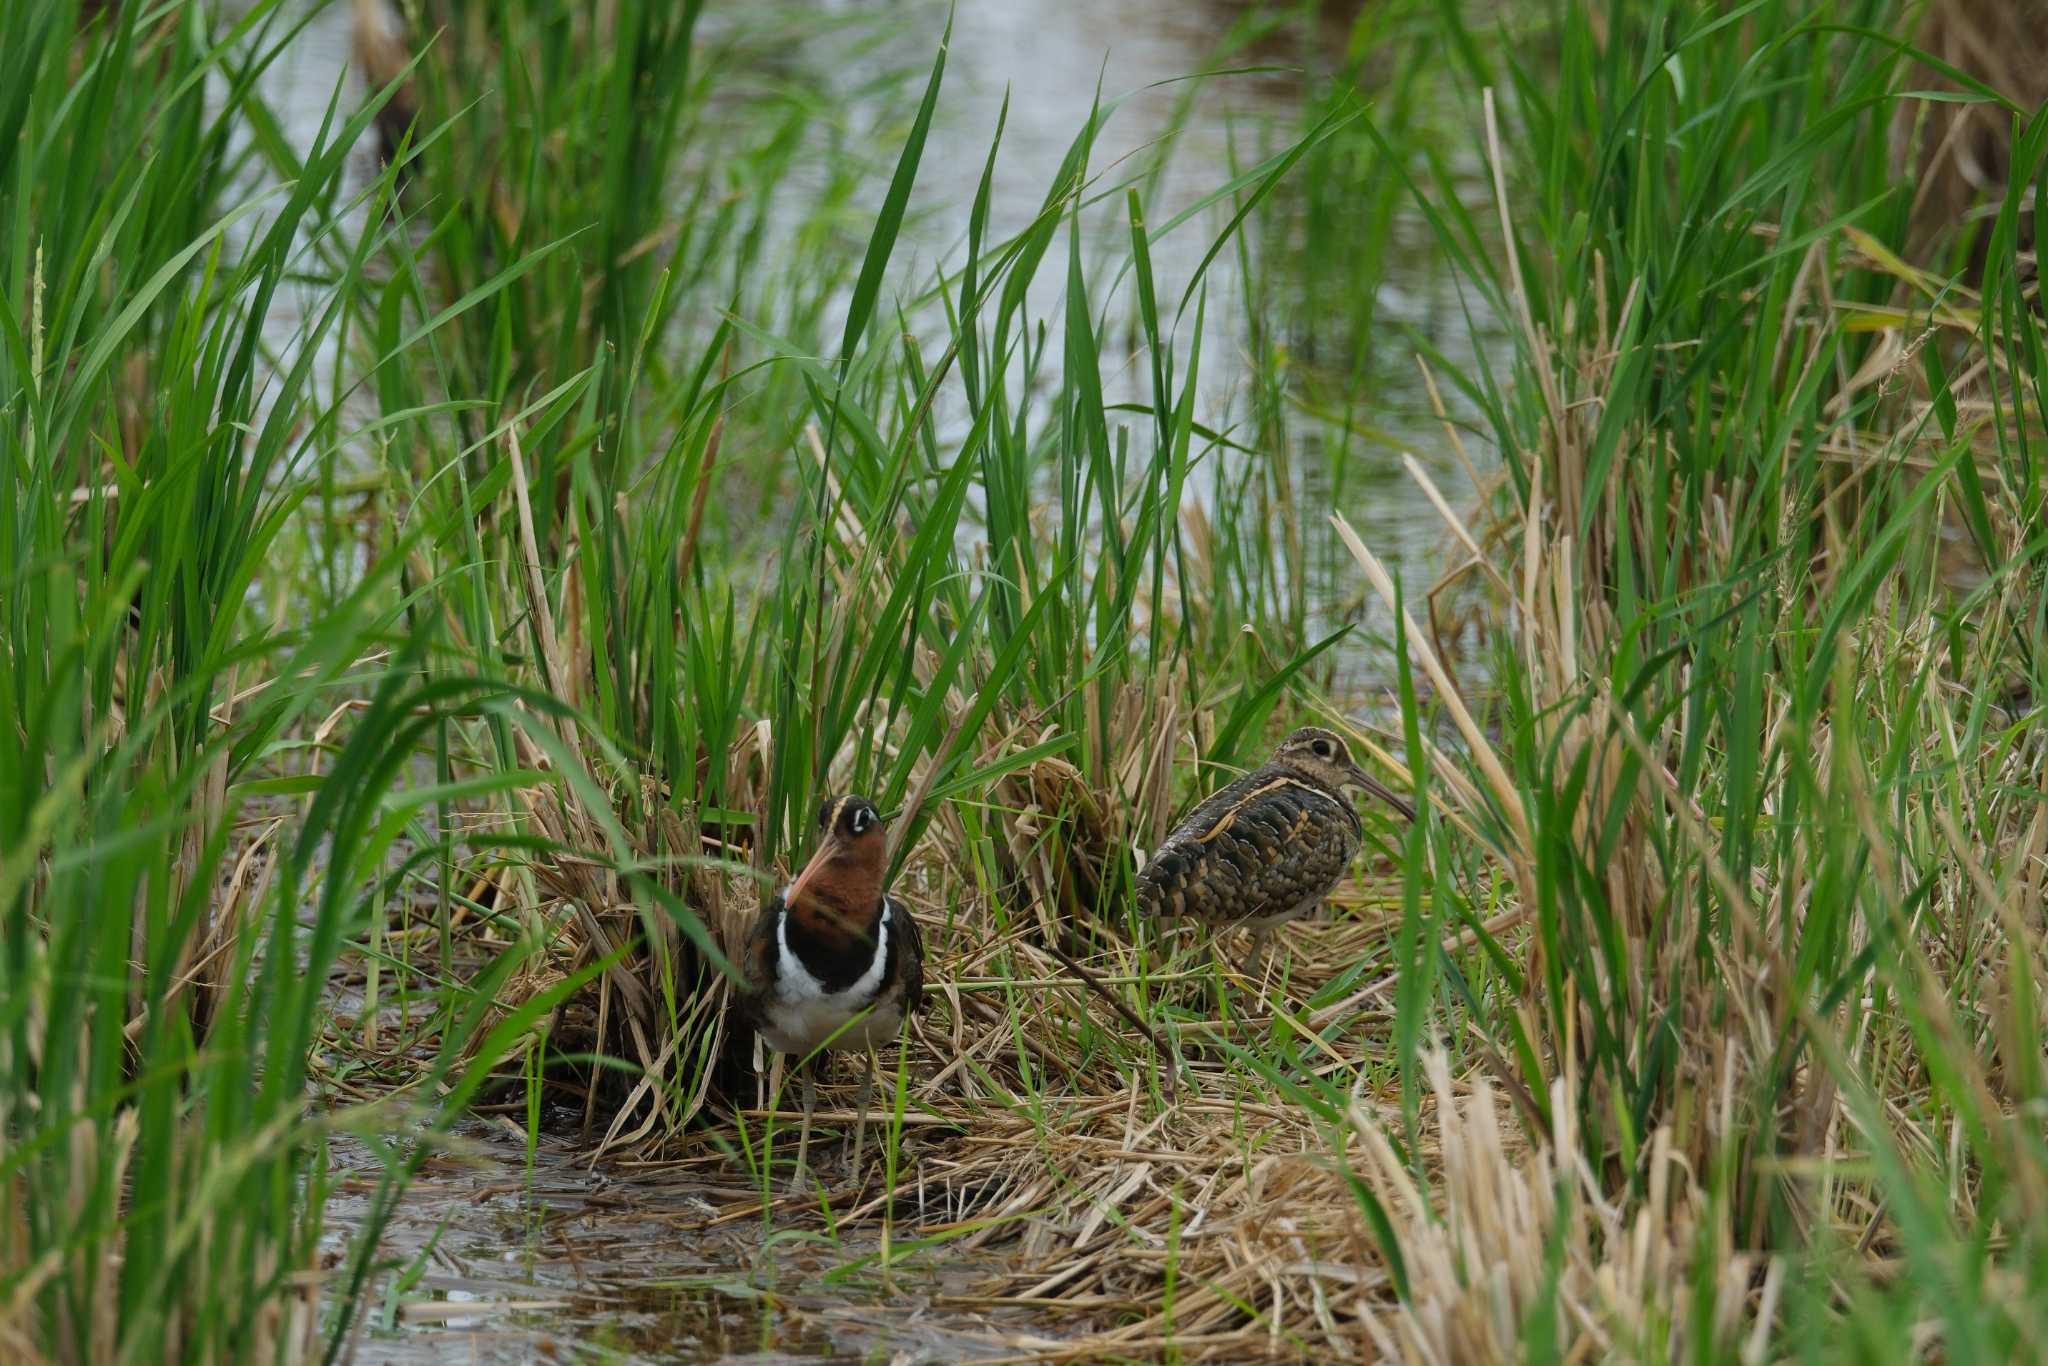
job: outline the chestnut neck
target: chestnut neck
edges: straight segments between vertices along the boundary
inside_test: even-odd
[[[844,950],[874,944],[884,902],[885,841],[870,836],[840,851],[810,877],[799,898],[787,904],[792,927],[821,946]]]

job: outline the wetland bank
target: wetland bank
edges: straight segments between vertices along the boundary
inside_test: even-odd
[[[0,1355],[32,1361],[909,1359],[2008,1360],[2043,1336],[2043,764],[2039,308],[2032,192],[2048,159],[2037,21],[1997,3],[1643,4],[737,5],[639,0],[406,1],[399,43],[350,49],[374,4],[22,2],[0,16],[0,716]],[[891,887],[922,930],[931,1005],[885,1056],[862,1167],[841,1164],[855,1069],[826,1074],[814,1182],[788,1193],[797,1103],[731,1018],[726,956],[810,850],[818,797],[855,791],[889,817]],[[1364,809],[1364,848],[1320,916],[1279,929],[1256,978],[1133,917],[1134,871],[1190,806],[1306,720],[1332,725],[1417,819]],[[1120,1014],[1076,986],[1057,945],[1167,1039],[1181,1084]]]

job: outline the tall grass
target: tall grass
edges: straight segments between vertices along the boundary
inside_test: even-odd
[[[0,655],[4,965],[0,1002],[0,1223],[8,1247],[0,1337],[11,1356],[84,1360],[235,1360],[307,1354],[330,1323],[315,1270],[326,1131],[350,1116],[307,1114],[331,974],[382,878],[393,825],[417,800],[392,801],[425,724],[490,708],[502,688],[419,679],[430,636],[395,641],[406,536],[330,600],[299,600],[287,550],[340,440],[342,399],[320,374],[383,233],[339,239],[345,162],[374,113],[332,111],[302,158],[275,165],[258,83],[302,22],[265,3],[227,24],[190,7],[99,11],[45,2],[9,12],[6,127],[0,130],[0,198],[7,221],[0,439],[5,451],[6,644]],[[308,272],[329,286],[278,355],[266,328],[288,279]],[[390,178],[368,187],[374,224]],[[452,1052],[433,1075],[462,1080]]]
[[[0,530],[7,566],[3,699],[5,981],[0,981],[0,1208],[9,1250],[3,1333],[11,1353],[76,1359],[237,1358],[302,1348],[320,1324],[305,1280],[318,1227],[321,1140],[302,1108],[322,987],[346,936],[364,821],[393,775],[379,752],[404,701],[405,674],[358,666],[387,617],[380,574],[286,629],[262,627],[244,608],[306,490],[292,475],[323,405],[313,374],[336,310],[309,315],[283,364],[265,355],[264,321],[307,233],[317,231],[342,160],[368,116],[328,121],[297,181],[252,190],[261,162],[241,127],[258,115],[254,82],[291,34],[274,7],[257,5],[230,31],[190,11],[101,13],[90,41],[74,42],[75,6],[36,3],[10,16],[0,177],[7,232],[0,436],[9,470]],[[295,733],[311,709],[368,686],[375,695],[301,820],[271,798],[298,789]],[[307,901],[315,856],[325,865],[325,893]]]
[[[867,791],[892,818],[895,886],[926,923],[936,1001],[893,1056],[882,1193],[821,1187],[827,1234],[883,1223],[840,1278],[1007,1241],[1015,1269],[989,1289],[1117,1357],[1377,1350],[1433,1358],[2006,1357],[2037,1332],[2040,1084],[2039,325],[2029,212],[2014,193],[1913,259],[1916,90],[1939,83],[2010,123],[2013,185],[2041,178],[2042,121],[1903,43],[1914,16],[1887,4],[1517,8],[1492,30],[1459,5],[1375,4],[1342,31],[1310,8],[1261,9],[1222,35],[1199,101],[1282,42],[1344,53],[1300,80],[1300,116],[1236,139],[1237,162],[1189,189],[1169,156],[1107,157],[1123,93],[1107,80],[1027,222],[992,221],[1008,162],[1002,118],[939,265],[911,272],[905,242],[941,218],[924,149],[961,75],[937,12],[922,70],[866,76],[881,24],[644,3],[407,7],[415,55],[299,142],[259,92],[309,11],[41,3],[0,24],[0,440],[6,452],[0,666],[0,1349],[32,1359],[242,1359],[339,1352],[383,1270],[376,1234],[446,1125],[472,1103],[567,1101],[582,1151],[737,1160],[770,1192],[780,1107],[727,1020],[731,957],[761,896],[804,850],[821,793]],[[1291,928],[1273,978],[1252,984],[1128,917],[1130,873],[1185,807],[1314,711],[1332,713],[1417,793],[1415,828],[1380,821],[1331,922]],[[342,1128],[386,1158],[371,1218],[338,1266],[317,1269],[327,1136]],[[1403,480],[1453,549],[1442,583],[1397,582],[1374,522],[1339,516]],[[1170,1036],[1193,1085],[1171,1091],[1146,1043],[1072,991],[1045,944],[1084,956]],[[1442,342],[1387,305],[1383,283],[1425,253],[1454,270],[1468,338]],[[1382,391],[1419,354],[1442,439],[1426,463],[1387,459],[1420,425]],[[383,108],[395,166],[349,159]],[[818,1217],[761,1195],[766,1221]]]
[[[1673,7],[1566,13],[1546,31],[1556,59],[1532,68],[1516,45],[1473,43],[1450,7],[1443,21],[1482,105],[1491,202],[1477,206],[1441,178],[1416,193],[1479,300],[1516,325],[1511,364],[1448,378],[1481,413],[1505,475],[1466,543],[1502,547],[1481,588],[1503,622],[1470,755],[1433,757],[1450,811],[1430,839],[1435,867],[1459,867],[1474,838],[1510,882],[1528,938],[1482,929],[1491,890],[1438,877],[1423,942],[1471,930],[1477,948],[1414,963],[1469,1031],[1468,1057],[1516,1095],[1532,1142],[1573,1152],[1524,1248],[1537,1262],[1488,1307],[1460,1279],[1485,1275],[1457,1251],[1410,1270],[1408,1350],[1453,1350],[1459,1328],[1565,1355],[1589,1335],[1631,1356],[1749,1359],[1770,1347],[1830,1360],[1845,1319],[1864,1359],[2001,1359],[2038,1331],[2030,1226],[2043,1155],[2029,1125],[2039,1047],[2037,617],[2035,292],[2023,269],[2019,188],[2040,170],[2036,111],[2012,108],[2014,195],[1981,229],[1982,284],[1915,271],[1885,245],[1904,241],[1913,195],[1889,130],[1934,64],[1887,36],[1904,18],[1887,5],[1760,6],[1723,16]],[[1632,1297],[1604,1287],[1648,1238],[1670,1274]],[[1447,1166],[1471,1139],[1439,1072],[1434,1084]],[[1377,1161],[1405,1191],[1426,1167],[1415,1151]],[[1401,1248],[1440,1238],[1418,1207]],[[1490,1237],[1493,1216],[1455,1207],[1446,1216]],[[1624,1244],[1613,1204],[1645,1220]]]

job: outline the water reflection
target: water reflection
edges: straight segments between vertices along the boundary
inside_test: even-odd
[[[1008,106],[992,188],[990,237],[998,241],[1032,221],[1097,97],[1117,105],[1090,158],[1099,189],[1142,181],[1148,222],[1160,225],[1297,137],[1307,110],[1330,99],[1358,5],[1324,4],[1314,20],[1279,22],[1243,0],[963,0],[955,14],[944,96],[912,203],[917,215],[898,248],[902,279],[920,281],[962,258],[969,212],[1007,94]],[[1357,615],[1356,575],[1323,529],[1323,512],[1337,508],[1412,586],[1433,580],[1444,535],[1440,519],[1399,465],[1399,450],[1412,450],[1454,501],[1470,499],[1470,485],[1434,418],[1404,331],[1412,328],[1459,366],[1477,364],[1466,313],[1420,212],[1400,207],[1371,258],[1322,243],[1303,254],[1284,191],[1253,225],[1257,278],[1247,290],[1233,249],[1209,265],[1199,413],[1204,424],[1262,452],[1283,452],[1303,527],[1300,551],[1315,634]],[[1107,402],[1151,402],[1149,363],[1139,350],[1129,281],[1113,299],[1106,292],[1129,258],[1127,213],[1120,193],[1082,219],[1092,301],[1110,322],[1101,363]],[[844,31],[811,41],[801,60],[859,109],[858,61],[892,61],[913,72],[926,66],[948,10],[937,2],[890,6],[891,31],[878,50],[855,49]],[[1162,300],[1179,299],[1229,215],[1227,203],[1153,242],[1152,258]],[[1035,278],[1026,307],[1048,325],[1049,364],[1058,364],[1066,272],[1061,244]],[[1254,345],[1285,352],[1290,391],[1261,415],[1249,390]],[[1344,656],[1342,672],[1373,684],[1386,679],[1384,652],[1361,641]],[[1190,495],[1212,506],[1232,484],[1214,481],[1214,462],[1190,486]],[[858,0],[835,0],[824,8],[839,14],[876,12]],[[1183,357],[1192,343],[1192,312],[1174,339]],[[967,430],[967,414],[943,409],[956,436]],[[1333,310],[1330,300],[1363,293],[1358,306]],[[877,152],[876,198],[890,163]],[[1452,415],[1469,417],[1446,382]],[[1370,70],[1357,78],[1368,85],[1386,74]]]
[[[357,1360],[403,1365],[592,1358],[629,1362],[806,1360],[910,1352],[916,1359],[966,1360],[1010,1350],[1027,1325],[1016,1311],[990,1313],[946,1302],[1002,1269],[995,1253],[970,1261],[916,1256],[880,1277],[844,1275],[843,1268],[878,1251],[879,1235],[872,1229],[842,1230],[837,1240],[775,1238],[760,1218],[757,1193],[730,1178],[687,1167],[588,1167],[575,1140],[542,1135],[529,1172],[525,1143],[485,1120],[461,1126],[457,1151],[431,1159],[385,1229],[379,1252],[390,1273],[376,1286],[361,1327]],[[367,1219],[380,1168],[365,1149],[345,1139],[333,1148],[336,1191],[326,1210],[327,1250],[338,1259]]]

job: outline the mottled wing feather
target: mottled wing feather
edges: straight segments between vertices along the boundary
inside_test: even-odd
[[[906,1016],[919,1012],[924,1005],[924,948],[920,926],[907,906],[892,898],[890,904],[892,910],[891,927],[900,935],[898,953],[906,955],[900,962],[898,974],[904,985],[904,1012]]]
[[[1349,804],[1283,769],[1267,767],[1242,777],[1203,802],[1165,839],[1138,876],[1138,905],[1150,914],[1227,921],[1286,914],[1324,895],[1344,874],[1360,842],[1359,820]]]
[[[1137,876],[1137,899],[1141,909],[1151,914],[1169,916],[1203,916],[1210,913],[1206,907],[1215,890],[1205,884],[1202,874],[1207,855],[1203,836],[1270,775],[1258,770],[1241,777],[1201,802],[1158,846]]]
[[[748,980],[746,989],[738,1004],[743,1016],[758,1027],[762,1018],[761,1011],[775,978],[777,954],[777,924],[784,904],[778,892],[762,903],[750,932],[740,967]]]

